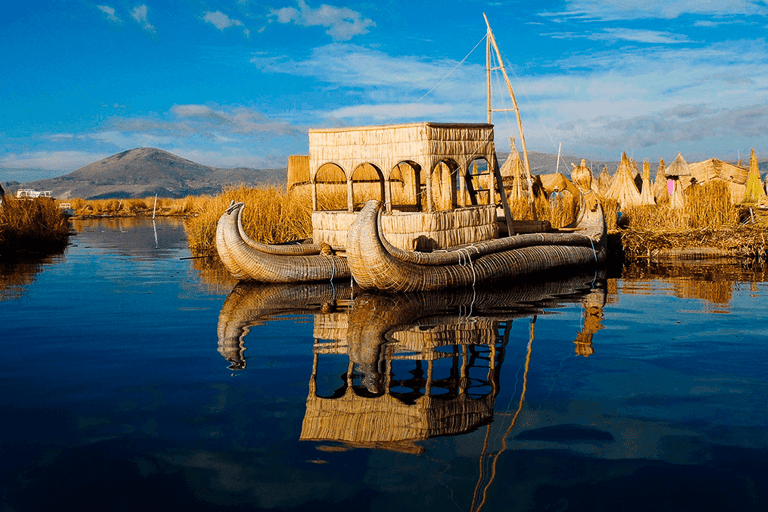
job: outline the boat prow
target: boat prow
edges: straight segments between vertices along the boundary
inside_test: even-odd
[[[386,241],[379,228],[380,202],[373,200],[367,203],[349,230],[347,241],[347,258],[352,275],[358,285],[365,289],[376,289],[389,292],[427,291],[467,286],[564,267],[578,267],[605,261],[607,240],[602,206],[597,198],[589,198],[578,223],[568,232],[523,234],[430,253],[397,249]]]
[[[239,281],[254,281],[270,283],[293,283],[331,280],[335,278],[347,278],[351,275],[346,259],[335,255],[323,246],[302,243],[277,245],[259,243],[251,239],[242,229],[242,219],[243,203],[233,203],[222,215],[217,223],[216,246],[221,260],[229,272]]]

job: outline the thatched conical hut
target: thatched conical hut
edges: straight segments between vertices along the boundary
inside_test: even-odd
[[[683,194],[683,184],[680,177],[689,178],[691,174],[689,167],[687,163],[679,152],[677,157],[665,172],[668,179],[668,189],[670,196],[671,208],[682,208],[685,204],[685,200]]]
[[[624,152],[619,166],[609,189],[604,196],[607,199],[613,199],[617,201],[622,208],[642,205],[640,193],[635,183],[631,165],[627,157],[626,152]]]
[[[756,203],[763,197],[766,195],[760,176],[758,165],[754,150],[753,148],[751,151],[749,173],[746,184],[743,202],[748,203]]]
[[[611,186],[612,178],[608,171],[607,166],[604,166],[602,171],[599,175],[597,179],[597,189],[598,193],[601,197],[605,197],[607,193]]]
[[[649,162],[646,158],[643,163],[643,169],[641,191],[640,197],[642,205],[655,205],[655,199],[654,194],[652,188],[650,177],[650,166]]]

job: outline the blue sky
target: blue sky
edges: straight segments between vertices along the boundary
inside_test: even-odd
[[[685,0],[653,2],[637,0],[495,1],[419,1],[385,0],[355,2],[302,0],[228,1],[170,0],[68,0],[40,2],[33,1],[4,5],[0,23],[0,167],[72,170],[120,151],[145,146],[161,148],[197,162],[220,167],[283,167],[289,154],[308,154],[307,129],[315,127],[431,121],[442,122],[485,122],[485,11],[501,48],[520,107],[529,151],[557,152],[597,159],[618,159],[624,150],[636,159],[673,159],[679,150],[690,161],[712,157],[734,159],[754,147],[759,157],[768,156],[768,2],[743,0]],[[509,150],[508,136],[518,130],[512,113],[495,115],[497,149]],[[500,108],[509,107],[497,78],[493,86]]]

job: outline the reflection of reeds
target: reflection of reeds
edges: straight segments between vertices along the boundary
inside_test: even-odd
[[[69,228],[67,219],[51,198],[19,199],[12,197],[7,197],[0,208],[0,253],[4,254],[16,252],[29,252],[51,254],[62,251],[66,246],[69,234]]]

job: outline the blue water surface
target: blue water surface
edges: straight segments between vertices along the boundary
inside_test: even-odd
[[[38,262],[3,262],[0,286],[0,411],[0,502],[3,511],[79,510],[307,510],[347,508],[358,510],[768,510],[768,385],[765,377],[768,366],[768,287],[764,271],[733,267],[658,267],[616,275],[592,271],[582,275],[539,276],[521,285],[507,283],[484,289],[392,297],[363,294],[342,283],[300,287],[241,286],[201,259],[190,259],[181,220],[80,221],[66,254]]]

